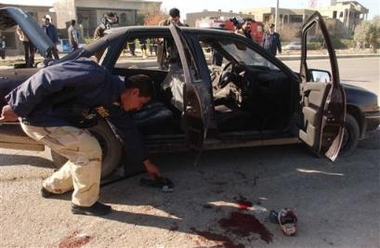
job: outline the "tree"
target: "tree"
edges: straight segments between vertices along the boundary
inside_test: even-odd
[[[368,21],[363,21],[362,24],[358,25],[355,29],[354,40],[363,47],[367,46],[368,44],[371,48],[373,53],[376,53],[377,51],[378,46],[380,42],[380,16],[375,16],[372,20]]]
[[[168,15],[164,13],[160,10],[160,4],[152,3],[145,3],[139,11],[138,10],[137,17],[137,24],[142,25],[158,25],[158,24],[161,20],[166,19]]]

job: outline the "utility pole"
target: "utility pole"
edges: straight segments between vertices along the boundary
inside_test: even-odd
[[[277,33],[277,29],[278,25],[276,24],[278,24],[278,20],[279,12],[278,14],[279,4],[279,0],[277,0],[277,2],[275,12],[275,30]]]

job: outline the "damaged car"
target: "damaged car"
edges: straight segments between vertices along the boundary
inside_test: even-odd
[[[303,143],[316,153],[334,161],[340,152],[347,155],[354,151],[360,139],[365,138],[368,133],[377,129],[380,122],[380,111],[375,94],[364,89],[341,84],[338,63],[325,23],[319,12],[315,12],[304,24],[302,29],[300,71],[295,72],[274,56],[266,52],[261,46],[242,36],[222,30],[171,26],[133,26],[112,28],[108,30],[105,36],[55,61],[49,61],[53,64],[85,57],[96,59],[98,63],[120,77],[127,77],[138,74],[149,75],[155,81],[156,97],[141,110],[132,114],[149,150],[153,153],[163,152],[194,151]],[[142,171],[142,166],[129,163],[122,146],[106,119],[102,119],[90,130],[102,146],[104,158],[102,173],[103,179],[122,167],[122,175],[127,176]],[[13,149],[36,150],[43,150],[44,146],[32,140],[23,133],[18,123],[0,123],[0,147]],[[309,68],[307,45],[310,37],[317,34],[323,36],[330,63],[330,70]],[[0,80],[0,97],[1,107],[5,105],[4,96],[38,70],[37,68],[3,70]],[[0,28],[8,27],[18,24],[25,30],[33,23],[27,13],[17,8],[9,7],[0,9]],[[130,42],[138,42],[148,41],[148,58],[139,57],[139,50],[132,56],[127,48]],[[44,55],[52,46],[44,40],[44,33],[31,37],[38,50]],[[52,158],[59,167],[66,160],[52,150]],[[203,47],[210,47],[211,51],[206,51]],[[24,19],[16,18],[21,13]]]

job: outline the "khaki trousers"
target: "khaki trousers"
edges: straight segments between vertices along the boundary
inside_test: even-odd
[[[43,187],[49,191],[57,194],[61,194],[74,189],[72,196],[72,201],[75,205],[84,206],[91,206],[99,199],[99,195],[101,171],[102,150],[97,140],[86,130],[70,126],[54,127],[40,127],[21,124],[22,128],[27,135],[36,140],[46,145],[69,160],[60,169],[53,173],[50,177],[43,181]]]

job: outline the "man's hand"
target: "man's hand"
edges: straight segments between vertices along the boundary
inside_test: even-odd
[[[161,177],[161,175],[159,169],[148,159],[147,159],[143,161],[143,163],[147,171],[151,176],[156,177]]]
[[[18,117],[14,112],[10,105],[5,105],[2,109],[1,117],[0,118],[0,122],[11,121],[17,121]]]

